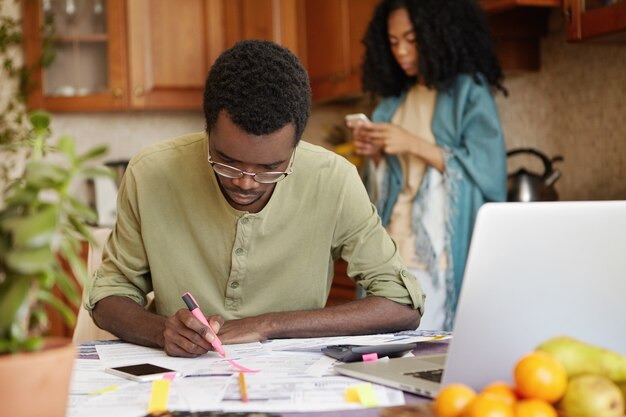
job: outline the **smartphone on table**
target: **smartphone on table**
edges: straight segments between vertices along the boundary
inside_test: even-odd
[[[180,374],[174,370],[148,363],[137,364],[125,366],[106,368],[105,372],[132,380],[141,382],[154,380],[163,378],[163,375],[169,373],[175,373],[178,377]]]
[[[370,122],[370,119],[363,113],[356,113],[354,114],[349,114],[345,116],[345,120],[346,124],[350,127],[355,127],[359,121],[360,122],[365,123]]]

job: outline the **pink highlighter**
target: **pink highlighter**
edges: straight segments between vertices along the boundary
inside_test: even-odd
[[[192,314],[203,324],[208,327],[213,334],[214,338],[213,342],[211,343],[213,347],[221,356],[225,358],[226,354],[222,346],[222,344],[211,325],[210,325],[201,311],[196,301],[192,295],[187,291],[182,297],[183,300]]]

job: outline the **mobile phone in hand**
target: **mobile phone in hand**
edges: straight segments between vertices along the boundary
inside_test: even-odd
[[[135,381],[149,381],[163,378],[163,374],[171,373],[180,374],[173,370],[148,363],[138,364],[118,367],[106,368],[105,372]]]
[[[356,125],[358,122],[367,123],[365,122],[370,122],[369,118],[364,114],[362,113],[357,113],[353,114],[349,114],[345,116],[345,121],[347,125],[351,127]]]

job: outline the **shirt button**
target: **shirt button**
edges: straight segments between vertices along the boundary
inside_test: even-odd
[[[404,277],[408,276],[407,275],[407,274],[406,270],[402,270],[401,272],[401,276]]]
[[[241,255],[245,252],[244,251],[242,248],[238,248],[235,250],[235,254],[237,255]]]
[[[249,221],[249,219],[247,218],[242,218],[241,220],[241,224],[245,224],[244,225],[248,223]]]
[[[235,289],[239,287],[239,283],[236,281],[235,281],[231,283],[230,286],[233,289]]]

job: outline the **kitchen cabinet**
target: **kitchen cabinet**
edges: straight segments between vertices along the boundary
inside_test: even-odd
[[[223,36],[222,23],[223,5],[221,0],[185,0],[184,2],[167,0],[132,0],[127,2],[128,51],[129,61],[128,69],[129,83],[129,106],[134,109],[191,109],[196,110],[201,109],[205,79],[211,65],[223,49]]]
[[[608,1],[563,0],[563,6],[567,24],[566,33],[567,41],[581,41],[590,39],[601,40],[604,42],[618,42],[622,43],[626,42],[626,2],[622,1],[607,5]]]
[[[356,283],[347,274],[347,262],[341,259],[334,262],[334,277],[328,299],[326,305],[327,307],[346,303],[356,299]]]
[[[496,52],[503,70],[508,75],[516,73],[531,71],[538,71],[540,67],[540,39],[547,34],[549,13],[556,8],[561,7],[561,0],[481,0],[480,4],[486,12],[494,41]]]
[[[60,111],[105,110],[125,109],[126,105],[127,89],[125,35],[125,2],[121,0],[69,0],[65,2],[43,0],[43,1],[23,1],[24,54],[26,64],[31,70],[32,92],[29,96],[29,107]],[[42,71],[39,66],[41,57],[53,51],[56,55],[54,62]],[[44,25],[45,21],[54,21],[54,36],[45,36],[41,29],[45,27],[51,29],[51,25]]]
[[[240,40],[249,39],[258,39],[271,40],[288,48],[295,54],[303,58],[305,47],[305,27],[302,23],[304,18],[303,0],[227,0],[224,4],[224,27],[225,44],[226,48],[230,47]],[[305,59],[301,60],[305,63]]]
[[[32,71],[33,90],[29,97],[29,108],[43,108],[53,111],[98,111],[140,109],[200,109],[206,75],[211,64],[224,48],[223,23],[223,0],[187,0],[183,2],[173,2],[169,0],[68,0],[64,2],[47,0],[24,1],[25,57]],[[53,18],[55,31],[51,45],[57,56],[52,65],[42,70],[36,66],[44,51],[44,41],[41,29],[49,18]]]
[[[306,0],[304,5],[305,11],[306,35],[306,62],[311,82],[314,100],[322,100],[361,92],[360,69],[364,48],[361,42],[379,0]]]
[[[480,0],[480,4],[487,13],[496,13],[520,7],[560,7],[562,0]]]

